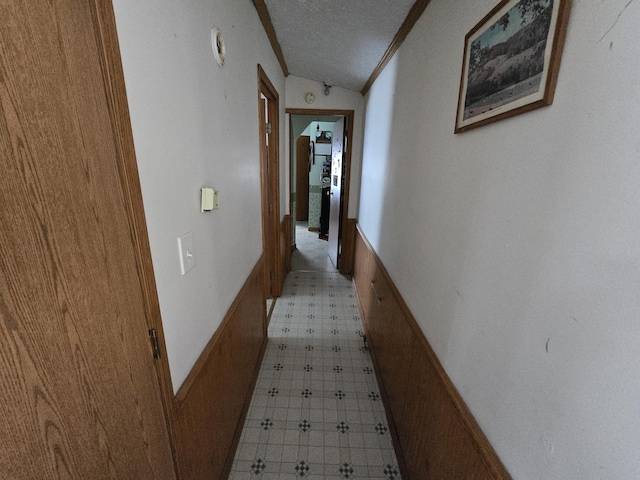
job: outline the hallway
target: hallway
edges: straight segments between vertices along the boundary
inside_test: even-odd
[[[282,296],[276,302],[269,327],[269,341],[233,465],[230,478],[234,480],[262,479],[266,480],[303,478],[316,479],[363,479],[398,480],[400,475],[371,358],[361,337],[362,325],[351,280],[334,271],[326,255],[327,242],[317,239],[317,234],[298,226],[296,241],[300,250],[292,257],[294,271],[288,274]],[[325,267],[329,266],[333,271],[322,271],[318,261]]]

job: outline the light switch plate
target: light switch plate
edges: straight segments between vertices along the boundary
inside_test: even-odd
[[[180,259],[181,274],[184,275],[195,265],[195,261],[193,245],[193,241],[192,232],[189,232],[179,237],[178,238],[178,243]]]

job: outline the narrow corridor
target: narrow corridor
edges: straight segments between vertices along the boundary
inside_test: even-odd
[[[293,258],[294,270],[287,277],[283,293],[276,303],[269,327],[269,341],[230,476],[234,480],[247,479],[280,480],[300,478],[319,479],[369,479],[392,480],[401,479],[371,358],[361,337],[362,325],[351,280],[334,271],[311,271],[313,264]],[[317,234],[297,228],[297,242],[304,258],[324,258],[304,252],[310,242],[316,250],[326,248],[327,242],[317,240]]]

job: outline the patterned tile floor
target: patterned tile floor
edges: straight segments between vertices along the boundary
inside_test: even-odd
[[[353,288],[350,280],[335,272],[292,271],[287,277],[283,294],[276,302],[269,328],[269,342],[230,475],[232,480],[353,479],[397,480],[400,476],[370,355],[365,349],[361,336],[362,326]]]

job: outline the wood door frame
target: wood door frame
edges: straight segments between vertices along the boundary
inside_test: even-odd
[[[348,231],[349,225],[348,216],[350,181],[351,177],[350,173],[351,169],[353,142],[354,118],[354,110],[320,109],[312,109],[286,108],[285,113],[291,115],[331,116],[343,116],[347,121],[347,151],[344,161],[346,162],[343,195],[343,200],[341,212],[342,219],[340,236],[338,240],[340,252],[338,260],[338,269],[342,272],[341,266],[343,239],[344,233]],[[293,148],[290,141],[289,149]],[[290,151],[290,161],[292,156]],[[289,119],[291,124],[291,116]]]
[[[117,155],[115,160],[119,169],[128,221],[135,252],[136,264],[140,280],[147,325],[149,329],[155,329],[158,338],[159,358],[154,362],[166,421],[176,474],[180,477],[176,446],[179,440],[177,434],[177,413],[165,341],[147,228],[132,131],[114,12],[111,1],[93,0],[90,5],[93,12],[96,34],[96,41],[100,55],[99,60],[102,68],[104,83]]]
[[[279,127],[279,94],[259,63],[258,66],[258,91],[259,119],[263,117],[260,108],[262,95],[267,98],[268,120],[271,124],[271,132],[269,136],[268,152],[265,159],[266,122],[259,120],[259,140],[263,234],[263,249],[265,256],[265,287],[267,298],[275,298],[281,295],[283,280],[283,273],[280,268],[281,262],[279,243],[280,215],[279,174],[279,144],[280,140]]]

